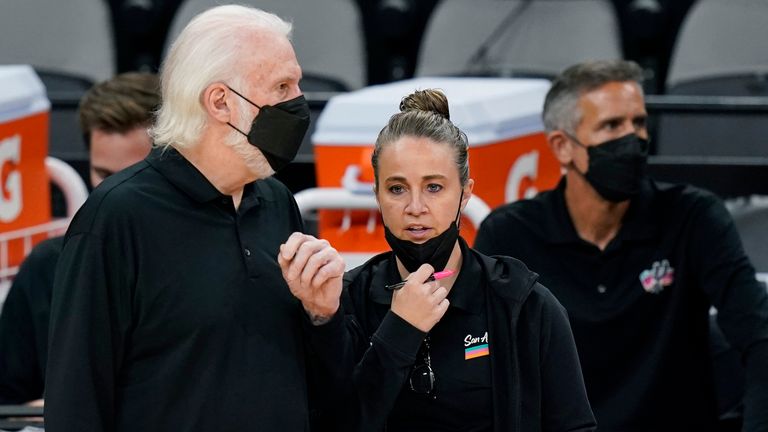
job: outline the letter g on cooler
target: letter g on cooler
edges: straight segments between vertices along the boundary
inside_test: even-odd
[[[13,221],[20,215],[22,208],[22,181],[21,174],[18,169],[18,165],[20,162],[21,138],[18,134],[13,136],[0,140],[0,221],[7,223]]]

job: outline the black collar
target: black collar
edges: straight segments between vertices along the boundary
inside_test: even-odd
[[[464,239],[460,237],[459,242],[462,255],[462,263],[460,272],[451,290],[448,295],[450,305],[474,314],[481,313],[485,300],[485,292],[482,288],[485,283],[485,276],[480,265],[475,256],[470,250]]]
[[[540,214],[544,222],[532,221],[530,227],[536,231],[548,242],[554,244],[578,243],[583,241],[578,235],[576,231],[566,205],[565,196],[566,178],[564,175],[554,190],[542,193],[540,202],[543,208]],[[642,182],[640,194],[632,199],[616,239],[623,241],[639,241],[653,238],[657,234],[658,228],[656,211],[664,211],[664,209],[655,209],[656,186],[652,180],[647,179]]]
[[[232,199],[222,193],[191,163],[173,147],[163,148],[152,148],[146,160],[153,167],[171,183],[199,203],[206,203],[215,200]],[[260,199],[274,200],[274,195],[271,189],[264,184],[265,180],[248,184],[244,186],[241,208],[246,208],[257,205]]]

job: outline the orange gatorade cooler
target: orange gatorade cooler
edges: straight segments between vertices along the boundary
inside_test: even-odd
[[[48,147],[48,133],[50,105],[43,84],[29,65],[2,65],[0,69],[0,281],[5,281],[5,276],[14,273],[13,269],[18,266],[34,244],[47,237],[47,233],[34,233],[30,228],[49,222],[51,218],[49,177],[47,173],[45,161]]]
[[[540,115],[545,95],[550,86],[549,81],[537,79],[473,78],[420,78],[376,86],[332,97],[320,116],[313,136],[318,190],[346,190],[353,203],[359,196],[372,195],[373,174],[370,164],[370,156],[378,133],[398,110],[400,100],[417,89],[439,88],[447,95],[452,121],[467,134],[470,147],[470,177],[475,180],[474,194],[491,209],[504,203],[531,196],[537,192],[554,187],[560,176],[560,167],[547,146]],[[319,236],[328,240],[338,251],[368,254],[388,250],[378,212],[351,204],[352,210],[320,210],[318,224]],[[464,217],[461,226],[462,236],[472,245],[475,236],[477,220],[471,221]]]

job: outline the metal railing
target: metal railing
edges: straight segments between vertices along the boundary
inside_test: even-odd
[[[65,218],[57,219],[38,225],[11,231],[0,233],[0,305],[5,296],[13,278],[18,272],[20,263],[11,263],[11,250],[15,252],[20,245],[23,258],[28,255],[40,237],[49,238],[61,235],[65,232],[71,219],[79,208],[85,201],[88,194],[87,189],[79,174],[66,163],[55,158],[47,157],[45,161],[47,171],[52,182],[63,192],[67,206],[67,214]]]

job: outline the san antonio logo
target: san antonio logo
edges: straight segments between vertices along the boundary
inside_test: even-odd
[[[639,277],[641,283],[645,291],[649,293],[656,294],[660,293],[666,287],[670,285],[674,282],[674,268],[671,267],[668,260],[664,259],[665,260],[654,262],[651,268],[643,271]]]

